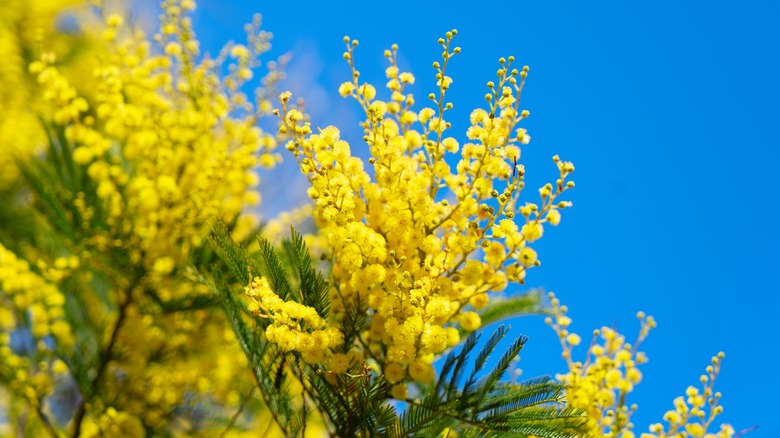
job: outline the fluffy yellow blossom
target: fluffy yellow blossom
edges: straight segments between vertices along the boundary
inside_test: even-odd
[[[461,315],[460,321],[461,327],[465,330],[469,331],[473,331],[477,329],[481,326],[481,320],[479,316],[476,312],[466,312]]]
[[[531,222],[526,224],[522,227],[521,231],[526,241],[530,243],[542,237],[543,233],[543,228],[542,224],[535,222]]]
[[[530,267],[536,265],[538,258],[536,251],[529,247],[523,247],[520,251],[519,261],[522,265],[526,267]]]
[[[635,436],[630,418],[632,413],[637,409],[636,405],[626,405],[626,398],[636,384],[641,382],[642,374],[636,366],[647,361],[644,354],[636,350],[656,324],[654,319],[643,312],[637,314],[641,326],[639,336],[633,344],[626,343],[622,335],[607,326],[595,331],[585,362],[573,360],[573,348],[581,343],[580,336],[568,330],[572,320],[565,314],[567,310],[553,294],[549,294],[553,315],[545,320],[558,333],[563,351],[562,355],[568,366],[568,372],[557,377],[566,387],[566,399],[569,406],[586,410],[592,436],[611,438]],[[712,359],[714,366],[708,368],[708,374],[701,377],[704,387],[703,393],[693,386],[686,391],[687,399],[679,396],[674,402],[675,409],[667,412],[663,418],[670,425],[667,432],[660,423],[652,425],[649,433],[642,433],[639,438],[667,438],[678,437],[683,430],[690,437],[731,438],[734,432],[732,427],[724,424],[716,434],[704,434],[722,409],[718,404],[720,393],[713,393],[713,384],[719,370],[720,360],[725,356],[721,353]],[[705,413],[705,405],[709,406],[709,414]]]
[[[435,371],[431,364],[421,359],[417,359],[411,363],[408,368],[409,376],[414,380],[421,383],[431,383],[435,377]]]
[[[233,74],[223,79],[216,74],[218,65],[208,59],[197,61],[197,45],[189,18],[183,12],[193,9],[195,3],[167,0],[163,6],[161,28],[171,30],[157,35],[158,44],[168,56],[157,56],[141,31],[126,30],[120,15],[109,14],[105,26],[118,32],[113,47],[100,55],[100,63],[93,71],[95,94],[83,97],[49,56],[44,56],[29,67],[42,88],[44,101],[50,104],[49,118],[64,127],[65,138],[75,145],[74,161],[86,167],[97,189],[96,193],[108,206],[110,231],[126,240],[146,269],[162,276],[172,273],[191,251],[203,244],[208,222],[216,220],[233,221],[245,207],[255,204],[259,198],[252,188],[258,178],[248,176],[259,165],[272,165],[278,160],[272,151],[276,145],[274,136],[262,132],[256,125],[258,116],[238,87],[256,65],[256,56],[268,47],[267,35],[250,25],[248,45],[233,45],[230,52],[236,60]],[[271,76],[266,84],[271,87],[278,76]],[[94,115],[84,115],[88,108],[94,110]]]
[[[397,383],[405,379],[406,373],[405,369],[400,365],[396,363],[391,362],[385,367],[384,371],[384,375],[388,382],[393,383]]]
[[[685,433],[692,437],[719,438],[730,438],[736,435],[733,427],[727,424],[722,424],[716,433],[708,432],[709,427],[713,425],[715,419],[724,409],[719,404],[722,393],[714,391],[714,383],[720,370],[721,361],[726,355],[721,352],[712,358],[712,365],[706,368],[706,373],[699,378],[702,385],[701,391],[692,385],[686,389],[686,397],[677,397],[673,403],[675,409],[666,412],[663,418],[668,424],[668,429],[659,423],[650,426],[650,433],[643,433],[639,438],[670,438]]]
[[[550,209],[547,214],[545,218],[551,225],[556,226],[560,223],[561,216],[559,211],[556,209]]]
[[[245,289],[245,294],[251,299],[250,310],[256,315],[271,321],[271,324],[266,327],[265,334],[268,341],[277,344],[284,351],[297,351],[304,354],[306,360],[315,363],[327,357],[327,352],[343,343],[343,334],[334,328],[326,327],[326,321],[318,315],[314,308],[292,301],[285,301],[273,292],[266,277],[255,277]],[[334,372],[343,372],[349,368],[351,360],[348,356],[342,354],[332,357],[331,366]]]
[[[55,345],[68,349],[75,343],[74,334],[65,319],[65,298],[62,293],[56,286],[35,273],[28,263],[0,244],[0,328],[0,380],[11,383],[7,388],[16,397],[34,406],[38,405],[54,388],[56,376],[68,372],[67,364],[55,358]],[[20,335],[28,331],[30,344],[22,349],[27,351],[19,351],[19,346],[13,347],[9,333]],[[67,259],[57,264],[61,270],[67,267]]]
[[[349,96],[353,92],[355,88],[353,84],[349,82],[345,82],[340,86],[338,90],[340,95],[343,97],[345,97]]]
[[[0,311],[0,325],[29,331],[37,356],[35,362],[14,359],[15,351],[0,347],[0,373],[12,372],[22,401],[35,409],[58,381],[76,381],[83,398],[74,415],[74,426],[86,437],[91,426],[98,435],[135,436],[137,432],[170,435],[184,405],[198,393],[215,406],[238,405],[251,376],[245,375],[246,360],[223,316],[197,306],[210,292],[187,271],[194,255],[203,249],[211,223],[247,223],[239,217],[245,207],[257,201],[255,168],[276,164],[276,135],[263,132],[257,122],[271,104],[264,96],[282,76],[270,66],[256,105],[240,91],[258,62],[257,56],[268,48],[268,34],[260,32],[256,22],[249,26],[246,57],[225,58],[226,66],[201,55],[188,12],[196,6],[192,0],[163,0],[160,32],[149,39],[123,14],[102,3],[97,16],[73,15],[84,35],[77,38],[50,33],[53,17],[75,2],[58,0],[0,3],[0,52],[4,57],[0,78],[6,86],[0,94],[0,113],[19,115],[0,120],[0,191],[14,175],[4,167],[14,159],[38,154],[40,161],[55,162],[64,155],[38,153],[37,147],[46,144],[44,125],[54,137],[53,149],[73,153],[67,172],[79,181],[44,179],[69,210],[62,218],[75,231],[56,236],[52,241],[69,240],[60,254],[73,249],[75,256],[43,255],[22,248],[18,257],[0,250],[0,308],[20,310],[13,312]],[[83,356],[89,368],[77,369],[85,378],[66,377],[72,362],[52,361],[49,351],[55,348],[70,356]],[[65,316],[66,310],[95,326],[94,333],[82,339]],[[332,330],[313,340],[327,345],[337,343],[340,333]],[[45,258],[31,269],[20,257]],[[297,339],[284,345],[306,346],[311,339]],[[6,136],[6,120],[18,134]],[[67,291],[79,298],[64,305]],[[1,331],[0,344],[8,345],[7,331]],[[6,412],[35,412],[16,406]],[[301,310],[283,307],[289,315]],[[75,335],[79,350],[71,350]],[[12,102],[6,105],[6,87]],[[15,320],[24,316],[24,327]]]
[[[393,385],[390,392],[392,397],[398,400],[406,400],[408,395],[408,390],[406,384],[397,384]]]
[[[523,283],[526,269],[539,265],[537,252],[529,246],[543,236],[543,225],[563,207],[557,198],[570,186],[564,181],[573,168],[560,166],[557,184],[547,184],[540,203],[524,210],[517,203],[524,184],[524,172],[517,163],[525,136],[512,135],[521,119],[529,115],[518,106],[525,77],[504,61],[487,108],[472,111],[464,145],[447,133],[451,126],[445,115],[453,106],[446,101],[446,92],[453,84],[444,67],[460,49],[450,45],[454,31],[441,40],[444,64],[436,63],[437,92],[429,96],[433,105],[415,110],[413,97],[406,88],[415,82],[413,74],[401,71],[397,63],[397,45],[384,52],[390,66],[385,70],[389,98],[383,101],[375,87],[362,81],[354,61],[355,41],[345,37],[346,49],[344,56],[353,71],[352,80],[341,84],[338,94],[354,98],[365,112],[364,139],[371,155],[367,163],[354,155],[336,127],[312,129],[287,92],[280,94],[280,134],[289,137],[288,147],[311,185],[308,193],[314,204],[313,216],[327,245],[324,258],[332,264],[333,318],[338,318],[341,310],[358,299],[369,306],[368,349],[372,358],[392,374],[391,383],[403,378],[427,383],[436,377],[425,358],[439,353],[458,342],[457,326],[473,332],[482,325],[477,311],[488,304],[491,294],[503,290],[509,282]],[[459,161],[446,160],[456,153]]]
[[[336,353],[331,356],[328,368],[331,371],[335,373],[342,373],[347,371],[353,363],[350,356],[346,354],[340,353]]]
[[[45,47],[49,57],[68,57],[59,61],[62,68],[71,78],[88,77],[88,72],[83,71],[84,66],[90,66],[98,49],[88,35],[58,32],[58,18],[83,2],[76,0],[45,0],[11,1],[0,1],[0,57],[3,61],[0,65],[0,115],[0,190],[6,190],[12,187],[19,175],[16,159],[26,160],[43,151],[46,139],[46,133],[37,116],[46,94],[52,91],[41,87],[34,75],[29,72],[27,65],[31,57],[40,53],[41,47]],[[81,100],[64,111],[70,112],[83,112],[85,101]],[[79,82],[79,88],[87,92],[95,91],[89,80]],[[71,91],[61,90],[66,93]]]

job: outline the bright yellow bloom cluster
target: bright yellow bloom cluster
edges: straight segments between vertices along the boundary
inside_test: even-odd
[[[442,62],[434,62],[438,89],[428,97],[434,106],[413,110],[415,99],[406,88],[415,82],[414,76],[397,68],[397,45],[384,52],[390,63],[386,71],[390,100],[378,100],[376,87],[362,81],[353,61],[357,41],[345,38],[347,50],[344,54],[352,69],[352,80],[341,85],[339,94],[356,99],[367,116],[361,125],[370,154],[368,164],[373,170],[373,178],[368,175],[364,161],[354,156],[349,144],[340,138],[340,130],[330,125],[314,134],[303,113],[293,107],[290,93],[281,94],[281,133],[291,138],[285,147],[292,152],[311,184],[308,194],[315,203],[314,217],[328,248],[326,256],[332,266],[332,301],[335,316],[345,305],[359,298],[369,308],[370,328],[359,341],[367,358],[374,360],[392,380],[431,381],[435,374],[430,364],[435,356],[459,342],[458,324],[465,330],[476,330],[482,324],[476,310],[488,305],[488,293],[502,291],[510,281],[522,283],[527,269],[539,264],[536,251],[528,245],[542,236],[545,224],[558,225],[561,210],[571,205],[556,198],[575,184],[565,181],[575,166],[554,156],[560,174],[557,180],[540,188],[541,204],[516,205],[524,183],[524,167],[517,164],[521,144],[527,144],[530,138],[517,124],[529,114],[520,108],[520,95],[529,68],[513,69],[514,58],[500,59],[497,82],[488,82],[487,108],[473,110],[464,146],[448,134],[449,124],[444,116],[453,106],[444,97],[453,80],[445,74],[447,65],[460,48],[451,46],[454,30],[438,41],[444,50]],[[460,150],[459,160],[453,169],[447,160]],[[400,387],[393,393],[402,394],[405,388]]]
[[[55,336],[59,341],[68,345],[73,341],[69,326],[64,319],[64,312],[62,308],[65,298],[55,285],[49,283],[31,270],[29,264],[24,260],[17,258],[15,254],[0,244],[0,288],[4,305],[0,309],[2,316],[0,323],[5,331],[11,330],[29,320],[29,325],[32,330],[32,335],[37,339],[42,339],[49,335]]]
[[[84,166],[109,214],[110,233],[94,237],[92,244],[100,251],[116,243],[132,249],[131,257],[159,276],[166,276],[182,264],[192,249],[202,246],[206,222],[212,219],[233,220],[243,208],[259,202],[259,194],[251,189],[259,181],[253,170],[258,165],[273,166],[279,159],[272,151],[276,144],[273,136],[262,132],[257,126],[259,115],[240,90],[248,75],[235,72],[222,79],[218,73],[222,63],[209,58],[198,62],[199,48],[186,10],[194,5],[190,2],[170,0],[163,2],[161,30],[155,37],[164,54],[156,55],[141,31],[124,26],[121,14],[107,14],[103,36],[109,48],[93,73],[97,90],[93,99],[82,98],[56,66],[54,54],[46,53],[30,66],[44,91],[43,96],[52,106],[52,121],[65,127],[65,136],[75,146],[73,157],[76,164]],[[255,67],[257,55],[268,48],[268,35],[251,26],[248,46],[233,46],[234,62],[230,63],[231,70]],[[96,213],[84,206],[83,217],[90,218]],[[166,298],[174,291],[167,289],[160,293]],[[75,205],[85,205],[83,199],[73,199]],[[279,76],[274,77],[265,84],[270,87]]]
[[[634,438],[633,424],[630,420],[632,413],[637,409],[637,405],[627,405],[627,396],[643,377],[637,366],[647,362],[647,358],[643,352],[638,351],[638,347],[656,325],[654,318],[641,312],[637,314],[640,324],[640,332],[634,344],[625,343],[625,338],[613,329],[606,327],[594,331],[585,362],[573,361],[572,349],[581,343],[581,337],[569,330],[572,320],[566,314],[568,310],[551,292],[549,296],[553,315],[544,321],[557,332],[563,350],[562,355],[568,366],[568,373],[555,376],[566,386],[566,400],[571,407],[585,409],[589,420],[591,436],[609,438]],[[713,365],[707,368],[707,374],[700,377],[705,390],[701,395],[695,387],[688,387],[687,400],[682,397],[675,398],[675,410],[667,412],[664,418],[670,425],[667,433],[661,424],[651,425],[651,433],[641,433],[641,438],[693,437],[702,438],[730,438],[734,432],[730,425],[723,425],[717,434],[705,433],[713,420],[723,410],[718,404],[720,393],[713,393],[713,384],[719,370],[723,352],[713,358]],[[705,401],[709,406],[709,416],[706,415]]]
[[[127,309],[123,328],[117,341],[123,350],[121,360],[111,364],[109,375],[117,374],[124,377],[106,384],[112,394],[123,394],[120,398],[105,406],[99,405],[93,409],[102,416],[85,419],[85,427],[91,421],[103,422],[106,412],[102,410],[112,405],[123,415],[130,415],[126,419],[141,418],[145,426],[152,428],[159,434],[169,431],[171,419],[176,417],[176,413],[189,403],[214,403],[213,409],[226,408],[231,410],[238,406],[252,382],[245,355],[237,344],[233,333],[220,314],[207,310],[202,310],[156,315],[143,314],[138,307],[132,306]]]
[[[84,186],[94,193],[78,193],[63,202],[79,210],[71,219],[78,229],[71,257],[37,262],[44,279],[59,281],[79,269],[83,275],[67,287],[77,290],[86,307],[82,311],[107,331],[98,335],[99,348],[106,348],[113,327],[118,326],[100,386],[101,393],[87,401],[89,411],[83,422],[85,434],[93,424],[103,433],[130,434],[124,427],[142,419],[143,426],[162,434],[170,433],[183,407],[195,400],[208,402],[215,409],[238,407],[252,379],[244,356],[222,314],[211,310],[161,311],[157,303],[207,292],[206,287],[193,282],[185,267],[193,250],[203,245],[211,220],[236,223],[235,230],[246,229],[251,217],[238,216],[244,207],[258,203],[256,166],[273,166],[278,160],[275,138],[258,129],[258,119],[270,111],[270,101],[262,99],[251,105],[241,89],[258,63],[257,57],[268,48],[270,35],[259,30],[259,17],[248,28],[247,44],[227,47],[216,59],[201,56],[187,13],[195,7],[192,0],[163,1],[161,29],[150,44],[141,32],[125,24],[124,16],[97,2],[101,13],[100,49],[93,53],[97,66],[84,75],[70,75],[44,35],[40,47],[47,51],[28,67],[43,102],[35,110],[35,123],[42,119],[62,132],[73,152],[73,161],[85,174]],[[23,260],[4,265],[14,254],[3,252],[0,271],[14,270],[0,281],[3,303],[0,309],[4,346],[8,344],[8,332],[24,317],[38,344],[52,332],[58,339],[45,345],[68,351],[71,341],[65,334],[71,327],[61,319],[62,311],[62,293],[42,279],[31,280],[33,273],[22,274]],[[49,393],[40,385],[24,391],[33,369],[44,369],[42,364],[24,359],[12,366],[28,370],[17,379],[31,406]],[[282,75],[271,62],[263,84],[271,90]],[[122,314],[106,313],[105,304],[96,298],[106,290]],[[2,366],[13,360],[10,349],[3,347]],[[47,370],[60,370],[64,364],[54,361]]]
[[[68,366],[54,356],[55,345],[70,346],[74,341],[70,326],[66,321],[63,307],[65,298],[55,285],[51,284],[31,270],[27,262],[16,257],[16,255],[0,244],[0,376],[3,380],[10,381],[10,390],[33,406],[40,406],[42,399],[52,391],[54,378],[67,372]],[[16,342],[12,342],[12,336],[16,338]]]
[[[79,35],[71,35],[61,32],[54,32],[57,16],[72,6],[78,4],[81,0],[0,0],[0,57],[3,61],[0,65],[0,144],[0,189],[4,189],[18,177],[18,170],[15,165],[15,159],[24,159],[41,151],[44,144],[45,138],[35,111],[40,103],[40,93],[33,78],[26,72],[30,54],[35,53],[42,40],[46,41],[48,48],[63,53],[72,59],[82,61],[90,51],[86,40]]]
[[[568,373],[556,377],[567,386],[567,401],[572,407],[586,409],[593,436],[616,437],[632,437],[630,417],[637,406],[628,407],[625,403],[626,395],[641,381],[642,375],[637,366],[647,361],[645,354],[637,350],[640,344],[656,324],[652,316],[647,316],[640,311],[637,316],[641,324],[640,333],[633,345],[625,342],[625,338],[613,329],[606,327],[595,331],[584,363],[572,360],[572,348],[581,342],[579,335],[570,332],[568,328],[572,321],[566,314],[567,310],[552,293],[548,295],[551,302],[553,315],[544,321],[557,332],[563,349],[562,357],[566,360],[569,369]]]
[[[328,359],[330,351],[343,343],[343,335],[339,330],[332,327],[326,327],[326,321],[318,315],[314,308],[290,300],[284,301],[273,292],[266,277],[255,277],[245,289],[245,294],[252,299],[248,309],[255,315],[272,320],[271,324],[267,326],[265,333],[269,342],[275,343],[284,351],[296,351],[302,353],[304,360],[310,363],[322,363]]]
[[[71,255],[67,257],[56,257],[51,265],[47,264],[44,260],[40,259],[36,262],[36,266],[46,280],[57,283],[72,275],[81,265],[78,257],[74,255]]]
[[[707,366],[706,373],[700,376],[700,382],[702,386],[702,392],[692,385],[687,388],[685,397],[681,396],[676,398],[673,403],[675,408],[666,412],[664,419],[668,424],[668,430],[660,422],[650,426],[651,433],[643,433],[639,438],[668,438],[680,436],[686,436],[694,438],[732,438],[735,433],[733,427],[727,424],[721,424],[719,432],[709,434],[707,431],[717,416],[723,412],[723,407],[719,405],[721,393],[714,391],[714,383],[720,370],[722,359],[726,356],[722,351],[711,359],[711,365]]]
[[[104,436],[119,436],[131,438],[141,438],[146,436],[146,433],[141,422],[138,418],[124,412],[120,412],[113,408],[108,408],[100,417],[97,421],[91,421],[87,422],[81,432],[80,436],[87,438],[96,438]]]

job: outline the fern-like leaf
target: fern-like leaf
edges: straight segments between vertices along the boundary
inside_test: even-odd
[[[283,240],[283,246],[300,284],[300,299],[303,304],[314,308],[321,317],[327,318],[329,309],[329,302],[328,287],[323,276],[314,268],[310,254],[303,237],[298,231],[291,227],[291,238]]]
[[[493,333],[477,356],[474,365],[474,367],[464,388],[464,393],[470,393],[473,389],[476,382],[477,376],[482,370],[487,359],[501,340],[509,330],[504,326],[499,326]],[[462,402],[464,405],[470,401],[464,398],[463,397]]]
[[[220,222],[216,224],[212,227],[212,232],[209,237],[209,240],[213,249],[229,270],[229,271],[237,281],[248,283],[248,279],[249,271],[255,268],[254,263],[247,257],[245,252],[231,237],[228,228],[225,224]]]
[[[284,371],[285,353],[281,352],[274,344],[262,341],[262,328],[258,325],[251,327],[245,320],[243,303],[236,299],[216,274],[215,279],[208,283],[209,288],[222,299],[223,309],[250,364],[259,390],[264,401],[280,428],[288,435],[294,421],[301,421],[295,417],[299,415],[293,405],[291,396],[284,383]]]
[[[477,391],[477,398],[479,404],[489,395],[488,394],[494,390],[496,384],[505,373],[513,359],[517,356],[527,340],[527,337],[520,335],[505,352],[499,360],[495,367],[491,370],[481,383],[480,387]]]
[[[498,299],[491,301],[489,305],[479,313],[483,327],[492,323],[512,317],[524,315],[532,315],[546,313],[542,303],[542,295],[540,291],[534,290],[521,295],[503,299]]]
[[[281,299],[285,300],[296,299],[296,301],[301,302],[301,298],[299,293],[294,293],[289,281],[287,272],[281,260],[276,253],[270,241],[258,238],[260,249],[260,253],[261,259],[264,265],[264,273],[268,279],[272,289]]]
[[[476,345],[480,337],[479,332],[474,332],[467,338],[458,354],[451,352],[445,360],[440,379],[437,384],[435,392],[438,393],[442,388],[442,384],[447,385],[444,389],[445,393],[448,397],[452,397],[455,393],[458,387],[458,383],[461,379],[468,356]]]
[[[452,428],[465,436],[526,436],[530,434],[541,437],[556,438],[585,436],[587,419],[582,411],[560,408],[563,396],[563,386],[546,376],[520,383],[502,381],[512,359],[516,357],[528,338],[520,336],[509,346],[489,372],[485,369],[488,358],[503,337],[508,333],[508,329],[501,326],[490,337],[474,359],[474,367],[464,385],[460,387],[465,365],[476,345],[479,335],[473,334],[468,337],[460,351],[450,353],[445,359],[437,385],[419,387],[425,396],[418,400],[407,400],[409,405],[388,435],[393,437],[422,436],[436,436],[446,427]]]

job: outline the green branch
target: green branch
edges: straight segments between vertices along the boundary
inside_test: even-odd
[[[98,368],[95,377],[90,384],[86,391],[82,390],[83,399],[77,409],[73,419],[73,431],[70,437],[75,438],[80,437],[82,423],[86,414],[88,398],[92,398],[97,392],[102,379],[107,369],[109,362],[114,359],[114,348],[119,336],[119,333],[125,321],[127,314],[127,310],[132,302],[132,292],[145,274],[139,272],[128,287],[123,301],[119,304],[117,320],[112,330],[108,344],[101,354],[98,363]]]

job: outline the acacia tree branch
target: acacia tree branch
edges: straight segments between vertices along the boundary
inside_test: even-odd
[[[42,408],[39,403],[35,408],[37,414],[44,426],[48,433],[54,438],[59,438],[59,436],[53,426],[53,425],[47,415],[43,412]]]
[[[247,393],[243,400],[238,409],[231,418],[231,419],[227,426],[220,436],[220,438],[225,437],[227,434],[234,426],[239,417],[252,398],[256,389],[257,388],[253,386]]]
[[[140,282],[144,275],[143,273],[138,273],[133,280],[127,289],[123,300],[119,304],[117,320],[112,329],[108,344],[99,358],[97,372],[87,391],[82,390],[83,399],[79,405],[73,418],[73,431],[70,437],[75,438],[80,437],[82,423],[86,414],[88,398],[94,397],[98,390],[102,379],[107,369],[109,362],[114,359],[115,350],[115,345],[118,339],[120,330],[124,324],[128,308],[133,301],[132,292]]]

